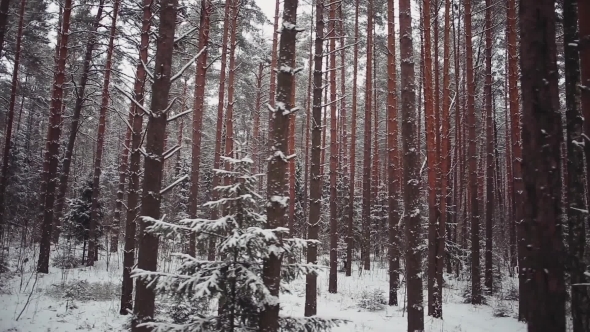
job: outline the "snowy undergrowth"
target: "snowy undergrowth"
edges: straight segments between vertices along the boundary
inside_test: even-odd
[[[25,264],[17,265],[16,257],[11,258],[11,272],[0,277],[0,301],[2,308],[0,312],[0,332],[19,332],[122,331],[127,325],[127,317],[119,315],[118,289],[121,279],[122,252],[117,255],[111,254],[107,270],[106,257],[102,255],[94,268],[59,269],[51,266],[49,275],[36,275],[35,270],[36,258],[31,251]],[[322,272],[318,279],[318,315],[330,318],[343,318],[349,320],[349,324],[335,328],[333,332],[406,332],[406,319],[404,307],[404,283],[398,295],[400,305],[396,307],[384,306],[382,310],[369,310],[358,305],[367,293],[382,292],[383,298],[387,298],[388,277],[386,268],[377,264],[373,271],[360,271],[355,264],[352,277],[345,277],[343,273],[338,274],[338,294],[328,294],[328,270]],[[526,331],[526,326],[513,318],[518,307],[513,300],[491,300],[490,305],[478,306],[463,304],[462,292],[466,282],[448,278],[443,299],[444,320],[425,317],[426,332],[479,332]],[[285,316],[303,316],[305,297],[305,279],[301,278],[288,285],[293,293],[281,295],[282,310]],[[103,294],[89,299],[86,287],[96,287],[103,290]],[[500,306],[510,317],[495,317]],[[508,288],[513,280],[506,280],[503,284]],[[59,288],[70,291],[55,292]],[[12,250],[12,256],[16,256],[17,250]],[[77,285],[78,289],[67,285]],[[110,292],[116,292],[115,297]]]

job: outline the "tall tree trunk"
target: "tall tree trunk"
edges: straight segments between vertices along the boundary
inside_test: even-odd
[[[584,283],[586,279],[585,274],[587,266],[585,259],[586,232],[587,214],[588,207],[585,201],[586,183],[579,180],[584,177],[584,143],[583,132],[584,120],[579,105],[579,95],[578,86],[580,82],[580,64],[576,42],[578,38],[578,14],[576,6],[576,0],[565,0],[563,14],[565,66],[567,138],[567,201],[566,209],[568,224],[568,239],[569,252],[567,264],[571,280],[571,304],[573,332],[581,332],[590,330],[590,300],[587,287],[581,286],[575,286],[575,284]]]
[[[472,34],[471,17],[471,0],[464,0],[465,10],[464,16],[465,28],[466,65],[467,103],[468,149],[468,155],[469,159],[468,166],[469,178],[468,176],[471,228],[471,300],[472,304],[481,304],[482,300],[481,290],[480,269],[480,258],[479,231],[480,227],[479,214],[478,181],[477,156],[475,102],[475,87],[473,61]]]
[[[65,0],[62,18],[62,24],[59,47],[59,56],[53,85],[46,145],[46,149],[44,161],[45,179],[45,191],[43,205],[43,213],[41,237],[37,272],[42,273],[48,273],[50,250],[51,236],[53,225],[53,208],[55,201],[55,193],[57,185],[57,174],[59,154],[59,140],[61,132],[62,107],[63,103],[63,91],[65,80],[65,70],[68,48],[68,43],[70,20],[72,8],[72,0]]]
[[[169,107],[169,95],[171,84],[171,70],[178,1],[174,0],[161,0],[160,4],[159,25],[155,59],[154,82],[152,86],[152,96],[146,131],[146,155],[144,163],[144,178],[142,186],[141,214],[142,219],[138,241],[138,258],[137,269],[149,271],[155,271],[157,266],[158,248],[158,236],[145,231],[150,224],[147,218],[160,219],[161,192],[164,160],[163,156],[164,148],[164,140],[168,115],[166,111]],[[149,280],[138,278],[136,284],[134,315],[132,322],[132,332],[149,332],[151,328],[143,326],[137,324],[153,321],[155,308],[155,291],[152,286],[148,288]]]
[[[395,27],[394,4],[394,0],[388,0],[387,5],[387,18],[388,22],[387,39],[387,47],[388,51],[387,56],[388,83],[387,94],[387,138],[388,160],[387,166],[388,176],[388,239],[389,244],[388,248],[389,264],[389,297],[388,304],[398,306],[397,294],[399,286],[399,272],[400,264],[399,260],[400,252],[399,220],[401,215],[399,203],[400,189],[400,159],[398,137],[398,123],[396,61]]]
[[[287,183],[286,174],[288,160],[283,157],[287,151],[289,128],[291,117],[290,113],[294,109],[292,93],[294,79],[296,39],[297,31],[296,23],[298,0],[285,0],[284,4],[278,62],[278,69],[276,99],[276,105],[273,111],[274,116],[272,133],[269,137],[269,149],[273,152],[268,164],[267,211],[267,228],[274,229],[284,226],[284,216],[287,206],[283,203],[284,189]],[[270,294],[278,299],[280,286],[282,258],[278,256],[274,252],[263,260],[262,279]],[[279,301],[264,304],[260,312],[259,331],[264,332],[277,332],[279,328]]]
[[[493,129],[494,127],[492,113],[492,66],[492,7],[491,0],[486,0],[485,21],[485,71],[486,73],[485,78],[484,93],[486,116],[486,166],[487,170],[486,175],[486,193],[485,216],[486,220],[485,233],[485,284],[486,294],[490,296],[493,292],[492,286],[493,284],[492,239],[493,235],[494,195],[494,144]]]
[[[316,24],[314,52],[313,93],[313,107],[312,132],[311,136],[312,144],[310,171],[310,188],[308,234],[308,240],[317,240],[319,235],[322,193],[322,177],[320,172],[321,154],[322,106],[322,60],[324,36],[324,22],[323,15],[324,5],[323,0],[316,0],[316,16],[315,20]],[[314,272],[306,275],[306,296],[304,312],[305,316],[313,316],[317,314],[317,276]],[[310,242],[307,252],[307,264],[317,264],[317,244]]]
[[[443,47],[443,64],[442,129],[440,140],[441,153],[440,158],[440,176],[441,180],[440,185],[440,217],[437,234],[437,254],[436,283],[438,291],[438,300],[441,305],[438,307],[440,316],[442,316],[443,269],[444,271],[445,260],[448,267],[448,271],[450,274],[450,255],[446,255],[446,234],[450,234],[447,222],[449,216],[447,204],[450,202],[449,188],[450,158],[450,112],[449,108],[451,107],[450,92],[450,19],[451,5],[450,0],[445,0],[445,7]]]
[[[303,187],[304,185],[304,195],[302,205],[304,223],[307,223],[308,211],[307,213],[309,194],[309,173],[310,171],[309,166],[311,157],[310,156],[310,130],[312,114],[312,80],[313,78],[312,69],[314,62],[312,35],[312,31],[314,30],[314,23],[313,19],[314,15],[314,8],[312,5],[311,12],[310,26],[309,47],[308,72],[308,78],[306,112],[305,135],[305,165]],[[302,231],[307,233],[305,225]]]
[[[590,21],[582,14],[590,13],[590,3],[587,1],[577,1],[578,7],[578,13],[582,13],[579,17],[578,23],[579,25],[579,43],[578,48],[580,60],[581,88],[580,96],[582,111],[582,116],[586,119],[590,119]],[[590,155],[590,145],[586,138],[585,150],[586,162],[586,182],[587,188],[590,188],[590,176],[588,176],[590,169],[590,162],[588,162]],[[590,137],[590,121],[584,121],[584,133]],[[590,202],[590,193],[587,192],[587,202]]]
[[[437,243],[438,223],[437,217],[438,213],[437,199],[436,195],[437,187],[436,178],[437,166],[436,129],[434,102],[433,80],[432,76],[433,72],[433,64],[431,53],[431,9],[430,0],[423,0],[424,7],[422,11],[423,15],[424,41],[423,45],[424,55],[424,80],[423,84],[424,88],[424,103],[426,126],[425,130],[426,138],[428,176],[428,256],[428,315],[436,318],[440,317],[440,309],[442,305],[442,298],[436,282],[438,253],[437,252],[438,247]]]
[[[371,166],[372,128],[371,116],[372,110],[372,83],[373,36],[373,0],[367,0],[367,52],[366,71],[365,94],[364,143],[363,170],[363,190],[362,213],[362,240],[361,255],[363,259],[363,266],[364,270],[370,270],[370,243],[371,221],[371,196],[372,191],[371,184]]]
[[[129,173],[128,198],[125,231],[125,238],[123,264],[123,273],[120,314],[125,315],[130,312],[133,307],[132,302],[132,297],[134,284],[130,274],[135,264],[136,238],[136,222],[139,215],[139,194],[141,158],[140,148],[142,140],[143,114],[142,110],[134,104],[144,105],[144,88],[147,72],[143,64],[148,62],[149,37],[151,26],[152,10],[153,0],[143,0],[143,6],[141,36],[139,51],[139,57],[136,69],[136,75],[134,85],[134,97],[135,102],[132,102],[129,113],[132,118],[131,124],[132,128]]]
[[[421,235],[419,158],[418,151],[419,139],[416,128],[417,120],[415,90],[414,54],[413,47],[412,27],[411,4],[410,0],[399,0],[399,6],[401,81],[401,109],[403,157],[404,211],[406,249],[405,254],[406,264],[408,314],[407,318],[408,324],[407,332],[424,331],[424,319],[421,260],[421,253],[419,247],[422,242]]]
[[[12,130],[13,125],[17,91],[19,84],[18,79],[21,51],[21,44],[23,33],[24,17],[26,6],[26,0],[21,0],[19,12],[19,20],[16,38],[16,43],[11,84],[11,90],[9,103],[8,116],[5,137],[5,141],[0,179],[0,240],[3,239],[5,224],[4,218],[5,206],[5,196],[8,179],[8,172],[11,148]],[[0,28],[2,32],[4,28],[0,24]]]
[[[112,58],[114,47],[114,39],[116,32],[116,23],[120,4],[120,0],[115,0],[112,15],[112,21],[110,29],[110,35],[107,50],[105,69],[102,92],[97,135],[97,144],[94,164],[93,185],[89,234],[89,253],[86,264],[88,266],[93,266],[97,257],[94,256],[95,248],[97,245],[96,229],[97,225],[97,221],[100,215],[99,196],[100,198],[100,178],[102,171],[101,166],[104,147],[106,123],[106,117],[109,101],[109,90],[112,62]]]
[[[556,56],[555,0],[522,0],[520,4],[520,31],[521,79],[523,114],[523,179],[525,191],[524,221],[531,230],[527,260],[527,275],[530,281],[530,303],[528,319],[528,332],[546,331],[561,332],[566,331],[565,303],[566,299],[563,264],[564,251],[562,242],[561,207],[561,159],[562,127],[559,107],[558,76]]]
[[[350,173],[349,204],[347,220],[347,237],[346,276],[351,276],[352,272],[352,261],[354,241],[354,219],[355,211],[354,207],[355,199],[355,191],[356,159],[356,146],[357,114],[357,91],[358,57],[359,50],[358,46],[359,38],[359,0],[355,1],[355,42],[353,47],[354,51],[353,60],[353,78],[352,95],[351,118],[350,160]]]
[[[524,190],[524,186],[522,180],[522,166],[521,123],[519,107],[518,71],[517,36],[517,17],[515,0],[509,0],[507,8],[508,40],[509,82],[510,100],[509,104],[511,117],[511,126],[512,156],[513,164],[512,171],[514,179],[513,184],[514,219],[516,224],[516,232],[518,253],[519,279],[519,320],[524,321],[527,319],[528,309],[528,284],[526,281],[526,262],[525,258],[528,232],[525,224],[523,220]]]
[[[217,113],[216,135],[214,161],[213,169],[220,169],[221,163],[223,122],[225,95],[225,83],[227,60],[227,50],[232,4],[233,0],[229,0],[225,2],[224,19],[224,23],[222,44],[221,63],[219,83]],[[215,260],[215,239],[209,239],[208,256],[208,260]],[[212,188],[216,188],[219,184],[219,176],[214,174],[212,182]],[[216,207],[212,209],[211,217],[213,220],[217,219],[219,211]],[[218,191],[213,190],[212,196],[212,200],[217,200],[219,195]]]
[[[336,2],[331,2],[329,10],[329,25],[327,37],[329,41],[330,77],[329,75],[330,97],[330,190],[330,201],[329,205],[330,215],[330,243],[329,266],[329,286],[328,291],[331,293],[337,293],[337,252],[338,238],[337,175],[338,154],[337,149],[337,126],[336,109],[337,105],[336,86],[336,74],[337,70],[336,61]]]
[[[193,113],[192,140],[191,175],[190,181],[191,181],[189,200],[189,218],[197,218],[200,174],[201,143],[202,137],[202,130],[205,96],[205,91],[207,68],[210,22],[210,18],[213,7],[211,0],[202,0],[201,5],[198,50],[201,54],[196,61],[196,71]],[[189,254],[194,257],[196,256],[196,240],[194,235],[190,235],[189,244]]]
[[[260,124],[260,115],[262,103],[262,82],[263,76],[264,66],[263,62],[259,62],[258,71],[256,75],[256,94],[255,107],[253,117],[253,129],[252,146],[251,146],[254,165],[253,165],[255,173],[260,173],[261,169],[260,160],[260,149],[261,145]],[[258,185],[261,186],[261,181],[258,181]],[[259,191],[261,189],[259,186]]]
[[[80,125],[80,116],[86,100],[85,92],[92,60],[93,52],[97,42],[97,33],[102,15],[105,0],[101,0],[99,4],[98,10],[93,23],[92,30],[88,34],[82,72],[76,93],[76,98],[71,121],[71,126],[60,175],[59,176],[59,184],[55,208],[54,218],[53,241],[57,244],[61,231],[61,221],[65,204],[65,199],[68,186],[69,175],[76,139]],[[92,257],[92,249],[89,241],[89,253],[86,257]]]
[[[270,72],[269,93],[269,103],[271,107],[275,106],[276,85],[277,75],[275,71],[277,67],[278,44],[279,42],[278,35],[279,37],[279,20],[280,4],[280,0],[276,0],[275,5],[274,19],[273,28],[273,35],[271,55],[271,68]],[[269,135],[269,139],[272,134],[274,115],[271,113],[269,113],[268,130]]]

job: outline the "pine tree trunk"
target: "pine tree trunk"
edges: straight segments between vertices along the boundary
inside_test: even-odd
[[[286,174],[288,161],[284,158],[288,148],[289,125],[291,118],[291,112],[294,107],[292,93],[294,79],[296,39],[297,31],[296,23],[298,0],[285,0],[283,10],[282,25],[278,59],[278,69],[277,86],[272,133],[269,137],[269,150],[274,151],[269,159],[267,177],[268,181],[267,194],[268,199],[267,208],[267,228],[272,229],[279,227],[284,227],[284,216],[287,206],[284,202],[284,189],[287,183]],[[282,258],[273,253],[263,260],[262,279],[270,294],[278,299],[280,286]],[[268,303],[264,304],[260,313],[259,332],[277,332],[279,328],[279,301],[275,303]]]
[[[579,99],[580,67],[577,44],[578,37],[578,14],[576,6],[576,0],[565,0],[563,14],[565,71],[567,137],[567,201],[566,209],[568,224],[568,235],[569,259],[566,263],[569,269],[571,286],[571,304],[573,332],[581,332],[590,330],[590,300],[587,287],[574,285],[586,282],[585,272],[587,267],[585,259],[586,231],[587,215],[585,211],[588,207],[585,201],[586,183],[579,180],[584,177],[584,171],[583,128],[585,119],[583,117],[578,103]]]
[[[313,100],[311,144],[310,179],[308,237],[309,240],[317,240],[319,235],[322,193],[322,177],[320,172],[321,152],[322,112],[322,60],[324,36],[324,24],[323,15],[324,5],[323,0],[316,0],[316,16],[315,20],[316,24],[314,52],[313,91]],[[317,274],[311,273],[306,275],[306,296],[304,313],[306,317],[317,315]],[[317,244],[310,243],[307,250],[307,264],[317,264]]]
[[[431,11],[430,0],[424,0],[423,15],[423,20],[424,36],[423,41],[424,63],[424,70],[423,75],[425,120],[426,124],[425,132],[426,136],[426,141],[428,176],[428,269],[428,315],[438,318],[440,315],[441,299],[436,281],[437,269],[437,254],[438,212],[436,192],[437,188],[436,182],[437,159],[436,136],[435,132],[436,122],[434,104],[433,77],[433,63],[431,53]]]
[[[163,157],[165,137],[169,103],[169,95],[171,84],[171,74],[174,39],[178,4],[177,0],[162,0],[160,6],[158,35],[155,58],[154,83],[152,84],[151,113],[148,117],[145,149],[146,153],[144,164],[144,177],[142,189],[140,233],[138,240],[138,257],[137,268],[148,271],[155,271],[157,266],[158,248],[158,236],[147,232],[146,229],[150,224],[147,218],[160,219],[162,178],[164,161]],[[155,292],[153,287],[148,287],[149,280],[138,278],[136,282],[134,316],[132,320],[132,332],[147,332],[152,330],[145,326],[139,327],[138,324],[153,321],[155,308]]]
[[[5,206],[5,196],[8,179],[8,172],[10,156],[12,135],[12,129],[13,125],[17,91],[18,87],[18,78],[21,53],[21,44],[23,33],[24,17],[26,6],[26,0],[21,0],[19,12],[19,18],[18,29],[16,37],[16,42],[11,83],[11,88],[7,122],[5,136],[5,142],[3,154],[2,165],[0,176],[0,239],[3,239],[5,224],[4,218]],[[0,25],[0,28],[2,32],[4,28]],[[0,20],[2,14],[0,12]],[[0,39],[0,46],[2,42]]]
[[[443,66],[442,127],[440,149],[441,147],[440,164],[440,217],[437,235],[437,254],[436,283],[438,291],[438,302],[436,302],[441,304],[438,308],[439,317],[442,317],[442,312],[443,274],[446,259],[447,270],[450,274],[450,256],[446,252],[446,240],[450,234],[449,227],[447,223],[450,213],[447,211],[450,200],[449,189],[450,155],[450,112],[449,108],[451,107],[450,92],[450,19],[451,5],[450,0],[445,0],[445,15],[444,19],[445,25],[443,41]]]
[[[89,254],[86,264],[88,266],[93,266],[96,257],[92,249],[97,249],[96,236],[97,221],[100,216],[100,208],[99,204],[100,192],[100,178],[102,171],[101,165],[105,139],[106,117],[109,101],[109,90],[112,62],[112,58],[114,46],[114,40],[116,32],[116,23],[120,4],[120,0],[115,0],[112,13],[112,21],[110,29],[110,34],[107,51],[104,77],[103,80],[103,85],[99,115],[99,121],[97,133],[97,141],[96,152],[94,160],[93,189],[92,193],[91,210],[89,233],[89,251],[92,255]]]
[[[65,204],[65,199],[68,187],[69,175],[76,139],[80,125],[80,116],[86,100],[85,92],[92,60],[93,52],[97,42],[96,33],[98,30],[104,7],[104,0],[100,0],[98,10],[92,28],[88,35],[81,77],[77,87],[75,103],[71,121],[71,126],[62,167],[59,177],[59,184],[53,219],[53,242],[57,244],[61,231],[61,221]],[[89,239],[88,250],[89,248],[87,257],[91,257],[93,252],[92,239]]]
[[[336,42],[336,2],[331,2],[329,10],[329,32],[327,37],[329,41],[330,63],[329,85],[330,87],[330,178],[330,201],[329,205],[330,215],[330,243],[329,266],[329,284],[328,291],[331,293],[337,293],[337,252],[338,232],[337,189],[337,167],[338,163],[337,140],[337,127],[336,108],[337,104],[336,87]]]
[[[350,152],[350,177],[349,200],[349,213],[347,217],[347,246],[346,269],[346,276],[351,276],[352,272],[352,264],[354,240],[354,219],[355,211],[354,207],[355,199],[355,194],[356,158],[356,141],[357,119],[357,87],[358,65],[358,60],[359,24],[359,0],[355,0],[355,37],[353,61],[353,78],[352,95],[351,118],[351,129]]]
[[[487,296],[493,294],[493,271],[492,252],[493,248],[492,241],[493,232],[494,198],[494,160],[494,148],[492,106],[492,20],[491,22],[492,7],[491,0],[486,0],[485,21],[485,73],[486,71],[484,90],[484,94],[486,114],[486,166],[487,170],[486,175],[486,193],[485,216],[486,220],[485,233],[485,287]]]
[[[388,52],[387,61],[388,77],[387,100],[387,138],[388,160],[387,167],[388,181],[388,230],[389,284],[389,297],[388,304],[391,306],[398,306],[397,294],[399,286],[400,252],[399,220],[401,215],[399,203],[400,189],[400,161],[398,137],[398,123],[396,61],[395,27],[394,6],[394,0],[388,0],[387,5],[387,17],[388,25],[387,44]]]
[[[143,113],[135,103],[136,102],[142,106],[144,102],[144,87],[147,75],[146,70],[142,63],[147,63],[148,59],[149,37],[151,28],[152,8],[153,3],[152,0],[144,0],[142,6],[143,10],[142,17],[141,38],[140,42],[138,63],[136,67],[136,75],[134,85],[134,96],[135,102],[132,102],[129,113],[132,118],[131,124],[132,128],[130,154],[127,214],[125,228],[125,238],[123,264],[123,273],[120,315],[130,314],[133,307],[132,298],[134,283],[130,275],[135,263],[136,239],[136,224],[139,213],[139,202],[141,155],[140,150],[142,139]]]
[[[59,140],[61,132],[62,107],[63,103],[63,94],[65,79],[65,70],[68,48],[68,39],[69,35],[70,19],[72,8],[72,0],[65,0],[62,18],[62,24],[59,47],[59,55],[54,82],[53,84],[48,127],[44,165],[45,181],[45,190],[43,205],[42,227],[37,272],[42,273],[48,273],[50,251],[50,247],[54,213],[53,209],[55,201],[55,193],[57,185],[57,176],[59,153]]]
[[[404,211],[406,250],[405,254],[406,262],[407,294],[408,307],[408,332],[424,331],[424,319],[421,260],[421,253],[419,247],[422,243],[421,235],[420,192],[419,156],[418,152],[419,138],[417,134],[417,119],[415,91],[414,53],[413,49],[411,4],[410,0],[399,0],[399,7],[401,80],[401,109],[403,157]]]
[[[221,165],[223,123],[225,95],[225,82],[227,62],[227,49],[229,34],[231,8],[233,0],[229,0],[225,2],[224,17],[224,24],[223,32],[220,75],[219,82],[217,114],[216,134],[214,163],[214,169],[220,169]],[[215,260],[215,240],[210,238],[208,246],[208,260]],[[216,188],[219,184],[219,177],[216,173],[213,175],[212,188]],[[211,214],[211,219],[217,219],[219,212],[217,208],[213,208]],[[218,191],[214,190],[212,192],[212,200],[217,200],[219,196]]]
[[[511,126],[512,156],[513,164],[512,171],[514,179],[513,183],[514,221],[516,225],[517,249],[517,257],[519,269],[519,320],[526,321],[528,312],[528,284],[526,281],[526,262],[525,258],[528,233],[525,223],[523,222],[524,188],[522,180],[522,166],[521,123],[519,107],[518,71],[517,38],[517,23],[516,5],[515,0],[509,0],[507,10],[508,50],[509,72],[508,79],[509,79]]]
[[[471,0],[464,0],[465,10],[464,17],[465,27],[466,59],[467,107],[468,145],[468,171],[469,195],[471,227],[471,304],[481,304],[482,300],[481,291],[480,268],[480,259],[479,230],[480,228],[478,188],[477,148],[476,137],[475,94],[475,87],[473,61],[472,34],[471,19],[472,15],[471,8]]]
[[[582,110],[582,114],[585,119],[590,119],[590,21],[585,14],[590,12],[590,3],[587,1],[578,1],[578,13],[580,13],[578,22],[579,26],[579,38],[578,47],[580,62],[581,85],[580,96]],[[590,176],[588,176],[590,169],[590,162],[588,162],[590,155],[590,145],[587,138],[585,141],[586,171],[587,188],[590,188]],[[590,121],[584,121],[584,133],[590,137]],[[587,191],[587,202],[589,202],[590,195]]]
[[[197,218],[198,206],[198,198],[199,192],[201,148],[203,117],[205,102],[205,92],[207,68],[207,64],[209,40],[210,18],[213,6],[210,0],[202,0],[201,5],[198,52],[202,52],[196,62],[196,72],[193,111],[192,142],[191,173],[191,182],[189,200],[189,218]],[[189,255],[196,257],[196,240],[194,235],[190,235],[189,244]],[[258,138],[255,133],[255,140]]]
[[[372,190],[371,186],[372,128],[371,116],[372,110],[372,85],[373,43],[373,0],[368,0],[367,5],[367,52],[366,71],[365,94],[364,142],[363,167],[363,190],[362,213],[362,241],[361,254],[363,261],[363,270],[370,270],[370,244],[371,222],[371,197]]]
[[[566,298],[563,264],[564,251],[562,242],[561,207],[561,160],[562,126],[559,106],[558,75],[556,60],[555,0],[522,0],[520,4],[520,30],[521,80],[523,115],[523,153],[522,170],[525,192],[524,221],[531,230],[527,256],[527,274],[530,284],[528,322],[528,332],[548,331],[562,332],[566,330],[565,304]]]

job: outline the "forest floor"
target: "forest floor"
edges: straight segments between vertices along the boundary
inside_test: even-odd
[[[51,267],[49,275],[35,274],[36,258],[33,253],[26,255],[11,248],[9,267],[11,271],[0,274],[0,332],[21,332],[120,331],[128,328],[128,316],[119,316],[119,295],[120,291],[122,255],[111,255],[109,259],[102,255],[95,267],[85,267],[66,269]],[[406,332],[406,316],[403,289],[399,292],[400,306],[390,307],[379,302],[386,301],[388,285],[386,265],[375,262],[372,271],[360,271],[356,265],[352,277],[347,277],[341,272],[338,277],[338,294],[327,293],[327,271],[318,278],[318,316],[345,319],[350,322],[333,330],[335,332]],[[475,306],[464,303],[465,282],[447,276],[443,299],[443,320],[425,316],[425,327],[427,332],[510,332],[526,331],[526,326],[514,318],[518,309],[515,301],[490,298],[487,305]],[[291,294],[281,294],[282,314],[290,316],[303,316],[305,297],[305,281],[303,277],[290,284]],[[507,278],[501,283],[506,295],[517,280]],[[508,317],[495,317],[500,313]],[[163,269],[170,268],[164,263]]]

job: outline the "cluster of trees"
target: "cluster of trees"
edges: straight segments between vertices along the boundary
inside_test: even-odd
[[[179,276],[220,268],[238,271],[239,257],[264,263],[248,271],[260,278],[255,282],[237,272],[216,289],[218,296],[247,302],[260,297],[278,297],[286,267],[306,256],[306,262],[316,266],[323,255],[329,256],[329,291],[336,294],[339,264],[350,277],[356,261],[360,271],[386,264],[389,270],[389,305],[397,305],[400,276],[405,276],[409,331],[424,331],[424,313],[442,319],[444,275],[470,279],[469,300],[476,305],[498,292],[499,277],[517,275],[519,286],[519,319],[528,322],[530,331],[566,331],[566,296],[570,294],[574,332],[590,330],[590,297],[586,286],[590,148],[590,59],[590,8],[585,0],[508,0],[504,2],[461,0],[366,0],[315,1],[299,6],[297,0],[276,1],[272,41],[266,41],[262,30],[268,21],[254,0],[130,0],[58,1],[54,11],[49,0],[1,0],[0,9],[0,92],[4,111],[0,113],[0,133],[4,141],[0,179],[0,235],[6,244],[18,234],[23,247],[39,243],[38,273],[48,273],[51,250],[57,247],[72,219],[81,220],[81,237],[89,245],[85,264],[92,267],[102,254],[116,253],[123,242],[121,314],[134,313],[133,331],[149,330],[156,325],[141,325],[154,317],[156,291],[172,289],[176,282],[161,280],[162,286],[150,287],[163,254],[160,233],[175,233],[185,240],[171,243],[187,262]],[[232,330],[240,315],[243,324],[266,331],[312,323],[326,328],[340,322],[279,320],[279,302],[266,299],[254,314],[220,300],[222,323],[199,319],[202,329]],[[317,274],[311,270],[306,272],[306,317],[317,315]],[[244,254],[240,251],[262,234],[278,249]],[[255,283],[262,293],[236,293],[235,285],[244,285],[246,279]],[[304,237],[298,256],[286,244]],[[423,303],[423,270],[426,276],[427,304]],[[196,285],[208,278],[206,274],[193,277]],[[260,232],[231,230],[257,226]],[[256,190],[267,198],[250,200]],[[205,257],[218,265],[190,259]],[[163,216],[185,223],[167,223]],[[255,208],[242,207],[241,198]]]

